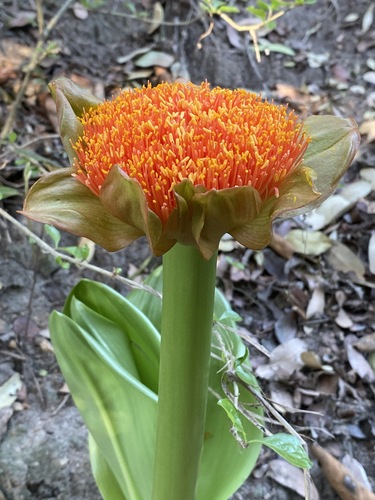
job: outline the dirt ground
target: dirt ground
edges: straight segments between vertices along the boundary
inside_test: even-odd
[[[247,33],[239,34],[216,16],[212,34],[202,39],[211,22],[208,16],[202,14],[193,1],[163,2],[164,22],[155,27],[141,18],[152,16],[154,1],[135,2],[103,1],[99,9],[80,9],[78,2],[66,10],[48,37],[54,44],[33,71],[12,125],[15,135],[2,138],[0,156],[0,185],[18,190],[19,195],[0,199],[0,207],[51,244],[41,226],[24,220],[16,214],[22,205],[25,184],[45,170],[68,164],[54,127],[56,114],[45,85],[56,76],[65,75],[86,86],[100,97],[109,97],[123,86],[183,78],[198,83],[206,79],[214,86],[254,90],[277,102],[287,103],[303,117],[313,113],[355,117],[361,128],[363,143],[341,186],[346,206],[322,226],[316,215],[275,224],[278,244],[257,253],[245,249],[230,240],[222,244],[218,266],[218,284],[242,319],[242,329],[271,353],[279,348],[278,369],[285,370],[285,356],[280,349],[301,351],[303,361],[294,365],[289,377],[270,375],[267,358],[252,346],[251,359],[264,391],[283,415],[309,443],[313,440],[348,467],[357,479],[362,478],[368,488],[375,488],[375,404],[374,400],[375,364],[375,234],[375,40],[374,3],[366,0],[318,0],[316,4],[293,9],[280,18],[274,31],[260,30],[259,45],[273,44],[258,63]],[[86,432],[60,374],[48,337],[48,316],[52,309],[61,309],[72,286],[83,276],[104,281],[126,294],[128,289],[118,282],[80,268],[62,269],[51,256],[40,251],[23,232],[0,215],[0,500],[57,499],[95,500],[100,498],[91,475],[87,453]],[[0,0],[0,130],[4,126],[38,39],[36,1]],[[272,451],[264,449],[252,476],[233,498],[291,500],[304,497],[303,473],[287,467]],[[146,243],[141,239],[122,252],[110,254],[96,247],[92,264],[110,271],[121,266],[123,276],[144,275],[161,262],[150,254]],[[315,459],[311,473],[317,490],[312,497],[327,500],[339,498],[329,483],[330,476]],[[295,230],[311,226],[319,233],[317,241],[300,245]],[[1,406],[2,387],[11,379],[17,389],[17,399]],[[45,0],[41,3],[47,23],[63,2]],[[138,60],[152,50],[160,51],[146,63]],[[63,244],[75,244],[77,239],[63,234]],[[329,235],[327,248],[317,251]]]

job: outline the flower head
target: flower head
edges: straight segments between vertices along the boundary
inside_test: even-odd
[[[206,259],[215,251],[222,235],[228,232],[246,246],[256,249],[262,248],[270,241],[272,220],[279,215],[309,210],[330,194],[352,159],[358,146],[358,134],[354,121],[331,117],[314,117],[301,124],[294,113],[243,90],[210,89],[207,83],[199,85],[176,83],[122,92],[116,99],[101,103],[68,80],[61,77],[50,85],[56,101],[62,138],[72,163],[72,168],[57,172],[38,182],[28,195],[24,213],[32,218],[52,223],[77,234],[85,235],[110,250],[118,250],[143,234],[147,236],[154,253],[162,254],[178,242],[196,246]],[[61,205],[56,204],[56,196],[60,192]]]
[[[122,93],[114,101],[107,101],[97,108],[86,111],[81,118],[83,133],[74,147],[77,157],[74,163],[77,177],[95,194],[99,196],[101,187],[113,165],[118,165],[125,174],[138,181],[145,194],[148,207],[165,223],[177,205],[173,188],[184,180],[189,180],[194,187],[201,186],[206,190],[219,190],[242,186],[252,186],[258,191],[261,201],[277,194],[283,179],[298,166],[307,147],[307,137],[293,112],[288,114],[286,108],[265,102],[257,95],[241,90],[231,91],[218,88],[210,90],[208,82],[199,87],[189,84],[176,83],[160,85]]]

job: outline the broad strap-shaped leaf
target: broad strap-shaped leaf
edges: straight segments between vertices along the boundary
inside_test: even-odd
[[[100,451],[115,477],[126,499],[140,500],[150,497],[151,492],[154,455],[157,400],[157,395],[141,382],[136,375],[145,366],[145,374],[141,375],[146,380],[149,376],[150,356],[143,365],[141,356],[136,357],[133,353],[137,348],[126,331],[107,318],[101,316],[96,325],[94,321],[96,312],[91,311],[75,297],[71,296],[69,305],[73,316],[81,315],[80,324],[90,324],[90,333],[84,329],[66,315],[55,312],[51,315],[50,324],[51,335],[58,361],[79,410]],[[156,332],[147,320],[138,324],[139,346],[144,342],[153,345]],[[123,320],[126,324],[126,301],[122,305]],[[119,362],[128,359],[129,371]],[[130,305],[130,317],[134,308]],[[142,453],[138,453],[141,445]],[[134,323],[128,330],[132,330]]]
[[[149,319],[129,301],[110,287],[101,283],[83,279],[79,282],[67,298],[63,312],[95,337],[118,363],[124,369],[130,372],[130,368],[125,363],[124,356],[127,352],[116,344],[117,339],[111,338],[108,332],[96,326],[96,317],[101,316],[102,320],[110,320],[123,332],[123,336],[129,340],[129,348],[140,378],[144,384],[157,394],[159,362],[160,334],[153,326]],[[85,311],[85,315],[73,305],[77,302]],[[90,324],[91,319],[95,328]],[[161,302],[156,296],[157,301]]]
[[[127,500],[124,496],[123,492],[118,482],[116,477],[113,473],[111,468],[108,464],[91,434],[89,434],[89,448],[91,468],[97,485],[103,498],[106,499]]]

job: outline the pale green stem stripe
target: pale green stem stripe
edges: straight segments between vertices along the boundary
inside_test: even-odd
[[[156,454],[152,500],[191,500],[195,498],[199,466],[203,443],[208,385],[216,269],[216,254],[207,262],[194,247],[177,244],[163,257],[163,300],[158,415],[156,443]]]

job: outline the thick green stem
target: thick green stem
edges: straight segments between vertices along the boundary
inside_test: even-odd
[[[216,267],[216,254],[208,262],[200,255],[196,248],[177,244],[163,257],[163,299],[158,414],[153,495],[153,500],[191,500],[195,498],[199,466],[203,443],[208,385]]]

